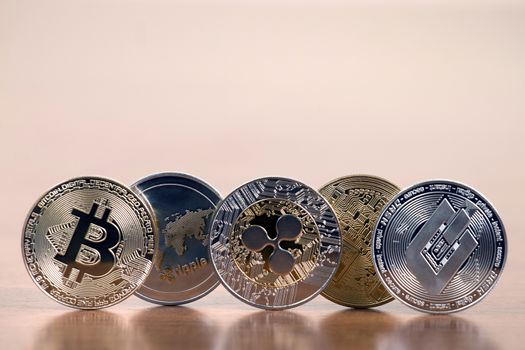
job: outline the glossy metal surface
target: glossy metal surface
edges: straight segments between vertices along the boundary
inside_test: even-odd
[[[385,204],[399,191],[398,187],[384,179],[368,175],[354,175],[340,178],[332,181],[321,188],[320,192],[333,207],[339,220],[343,241],[342,255],[341,262],[334,276],[322,294],[330,300],[342,305],[357,308],[375,307],[393,300],[392,296],[388,293],[377,275],[373,264],[370,246],[371,248],[372,233],[378,217]]]
[[[466,185],[446,180],[436,180],[416,184],[402,191],[387,204],[378,219],[373,238],[373,255],[375,265],[381,279],[392,295],[402,302],[418,310],[433,313],[448,313],[465,309],[480,301],[493,288],[500,276],[505,262],[507,250],[505,231],[503,224],[493,206],[479,193]]]
[[[250,182],[240,187],[227,196],[217,209],[212,223],[210,251],[213,263],[225,287],[234,295],[243,301],[257,307],[269,309],[282,309],[296,306],[311,299],[321,292],[335,271],[339,262],[341,241],[337,220],[331,207],[317,191],[297,181],[283,178],[261,178]]]
[[[221,197],[212,187],[201,180],[187,174],[173,173],[161,173],[152,175],[138,181],[132,186],[133,190],[138,192],[146,198],[154,211],[159,232],[159,237],[154,262],[154,266],[141,288],[135,294],[144,299],[155,303],[169,305],[177,305],[193,301],[207,294],[218,285],[219,281],[210,262],[208,246],[209,242],[209,228],[213,212]]]
[[[84,309],[96,309],[111,306],[129,297],[145,279],[151,268],[155,242],[156,231],[154,222],[146,203],[126,187],[112,180],[92,177],[70,179],[56,186],[44,194],[36,203],[27,217],[22,236],[23,257],[28,272],[35,283],[40,289],[54,300],[67,306]]]

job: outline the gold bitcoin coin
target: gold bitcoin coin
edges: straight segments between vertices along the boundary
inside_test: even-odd
[[[387,303],[393,299],[384,287],[376,273],[371,254],[371,236],[378,217],[386,203],[401,190],[397,186],[381,178],[365,175],[357,175],[339,178],[322,187],[320,192],[334,209],[339,221],[343,243],[341,262],[334,276],[322,294],[329,300],[342,305],[357,308],[365,308],[378,306]]]
[[[83,309],[97,309],[113,305],[130,296],[145,280],[151,268],[155,245],[156,226],[147,202],[123,185],[108,179],[92,177],[83,177],[74,179],[61,183],[44,194],[30,211],[22,235],[22,245],[24,261],[31,278],[43,292],[58,302],[71,307]]]

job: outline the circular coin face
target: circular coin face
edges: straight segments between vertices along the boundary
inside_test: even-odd
[[[96,309],[114,305],[128,297],[137,289],[146,278],[151,268],[155,245],[156,230],[152,216],[146,202],[126,187],[112,180],[94,177],[84,177],[70,180],[57,185],[42,196],[36,203],[27,217],[22,236],[22,251],[25,264],[32,279],[42,291],[56,301],[67,306],[83,309]]]
[[[333,210],[325,199],[315,190],[297,181],[283,178],[262,178],[246,184],[235,190],[222,201],[217,209],[212,223],[210,248],[212,261],[222,282],[231,293],[243,301],[254,306],[267,309],[281,309],[293,307],[310,300],[321,292],[335,271],[339,262],[341,241],[337,219]]]
[[[163,173],[150,176],[140,180],[132,186],[133,190],[141,193],[149,202],[154,212],[159,232],[159,237],[154,262],[154,266],[141,288],[137,290],[136,295],[151,302],[167,305],[176,305],[186,303],[197,299],[207,294],[217,286],[219,281],[213,267],[209,261],[209,229],[211,218],[220,197],[216,191],[204,182],[188,175],[173,173]]]
[[[494,208],[481,194],[465,185],[449,181],[436,180],[420,183],[400,192],[386,205],[378,219],[374,232],[372,245],[374,262],[380,278],[391,294],[399,300],[417,310],[434,313],[448,313],[461,310],[471,306],[483,298],[493,287],[501,274],[506,255],[506,240],[504,227]]]
[[[332,206],[336,213],[340,226],[343,242],[341,262],[334,276],[322,294],[330,300],[342,305],[357,308],[364,308],[378,306],[393,300],[392,296],[388,293],[377,275],[373,264],[371,250],[372,233],[378,217],[385,204],[390,201],[399,190],[397,186],[381,178],[365,175],[356,175],[337,179],[322,187],[320,192]]]

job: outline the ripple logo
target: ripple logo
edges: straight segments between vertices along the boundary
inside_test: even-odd
[[[292,215],[287,214],[280,217],[275,224],[276,238],[272,239],[265,228],[259,225],[253,225],[248,227],[242,234],[241,239],[244,245],[250,250],[254,252],[260,252],[267,247],[272,247],[273,251],[268,258],[268,265],[270,270],[276,274],[283,275],[290,273],[293,269],[295,261],[293,255],[287,250],[281,248],[280,244],[284,241],[295,241],[300,235],[302,231],[302,225],[299,219]]]

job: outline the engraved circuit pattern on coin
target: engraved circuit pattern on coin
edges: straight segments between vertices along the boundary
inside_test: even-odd
[[[154,212],[159,233],[156,252],[154,259],[154,267],[142,286],[137,290],[136,295],[150,302],[167,305],[177,305],[187,303],[202,297],[210,292],[219,284],[219,280],[209,260],[209,231],[212,215],[217,204],[221,200],[220,196],[212,187],[201,180],[187,174],[173,173],[162,173],[152,175],[140,180],[132,185],[132,189],[142,194],[149,202]]]
[[[94,177],[85,177],[69,180],[56,186],[42,196],[31,210],[26,221],[22,236],[22,251],[26,267],[32,279],[42,291],[56,301],[67,306],[83,309],[97,309],[113,305],[130,296],[143,283],[151,268],[155,245],[156,228],[147,203],[126,187],[112,180]]]
[[[402,191],[386,205],[379,218],[374,232],[373,243],[373,257],[379,276],[392,295],[407,305],[418,310],[434,313],[447,313],[461,310],[471,306],[480,301],[493,287],[501,274],[506,256],[506,239],[504,227],[495,209],[481,194],[465,185],[445,180],[422,182]]]
[[[328,203],[317,191],[297,181],[283,178],[261,178],[248,183],[238,188],[225,198],[217,208],[212,224],[210,249],[212,261],[222,282],[231,293],[246,303],[257,307],[269,309],[282,309],[296,306],[311,299],[320,293],[336,270],[339,261],[341,241],[337,219],[333,210]]]
[[[339,222],[343,241],[342,255],[340,264],[333,278],[322,293],[328,299],[342,305],[357,308],[376,307],[394,299],[384,287],[376,273],[372,259],[371,249],[372,234],[378,217],[385,204],[389,202],[399,191],[398,187],[384,179],[367,175],[356,175],[339,178],[322,187],[320,192],[334,208]]]

